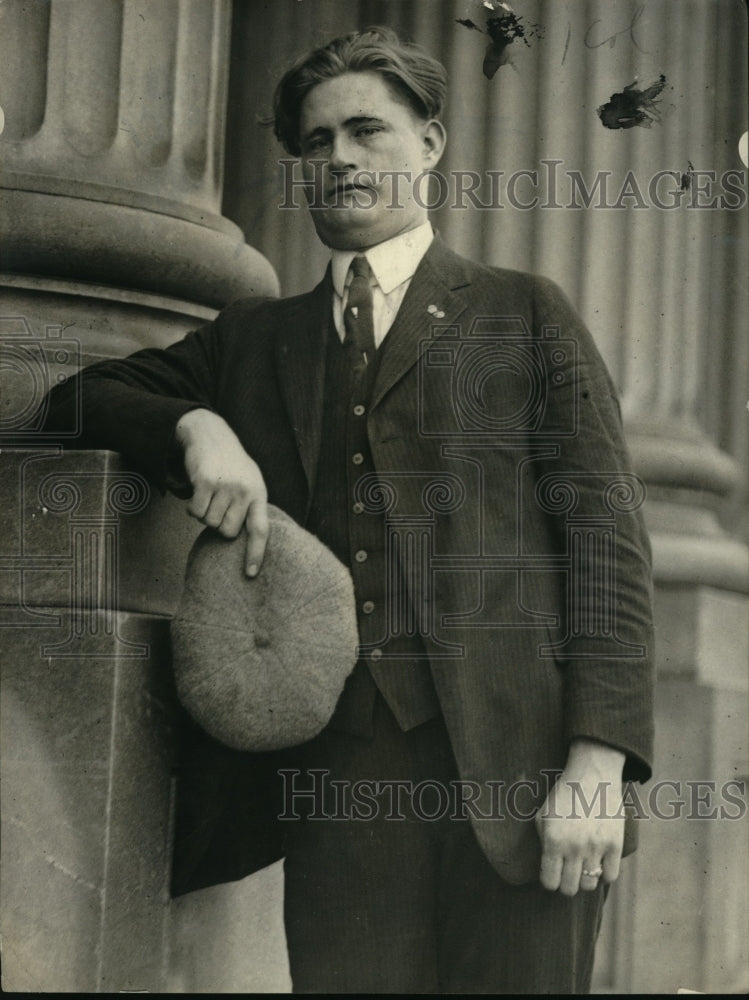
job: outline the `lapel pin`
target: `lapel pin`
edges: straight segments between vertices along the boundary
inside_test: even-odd
[[[351,308],[351,312],[354,318],[354,319],[358,319],[358,306],[352,306]]]
[[[442,309],[438,309],[433,314],[436,319],[441,319],[445,317],[445,313]]]
[[[433,314],[437,313],[438,309],[438,308],[435,304],[431,304],[427,306],[427,312],[431,314]]]

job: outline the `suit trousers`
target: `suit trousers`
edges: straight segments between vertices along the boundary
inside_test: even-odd
[[[501,880],[485,858],[466,818],[461,818],[449,790],[458,773],[443,720],[439,717],[403,733],[379,692],[376,697],[372,740],[329,729],[291,756],[284,803],[285,818],[285,922],[293,991],[303,993],[588,993],[595,948],[605,897],[604,888],[570,898],[543,889],[537,882],[517,887]]]

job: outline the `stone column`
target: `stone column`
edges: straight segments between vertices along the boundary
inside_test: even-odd
[[[74,0],[67,2],[10,2],[3,5],[0,59],[5,128],[0,141],[3,163],[3,201],[2,266],[18,284],[22,275],[103,284],[218,307],[243,294],[272,294],[276,288],[273,272],[263,257],[246,245],[239,229],[220,215],[222,182],[230,7],[226,0]]]
[[[730,168],[742,173],[736,150],[742,114],[733,84],[732,31],[740,30],[723,5],[665,4],[644,14],[642,44],[648,48],[650,64],[660,59],[669,84],[661,103],[662,122],[633,135],[630,164],[642,187],[658,170],[671,169],[686,189],[679,208],[635,210],[622,260],[611,261],[602,225],[590,248],[591,297],[609,287],[615,275],[623,275],[620,338],[615,353],[628,438],[636,469],[647,485],[646,515],[653,545],[658,680],[655,779],[671,783],[641,826],[641,848],[625,871],[627,896],[617,895],[607,928],[611,977],[601,980],[627,992],[672,991],[677,988],[733,992],[745,988],[748,960],[746,814],[726,801],[726,794],[738,796],[746,809],[747,635],[749,560],[741,523],[726,516],[742,486],[741,464],[725,450],[740,443],[742,414],[734,402],[745,373],[742,325],[746,307],[746,212],[723,207],[713,181]]]
[[[261,926],[202,956],[199,979],[190,964],[188,933],[206,917],[205,904],[184,902],[176,921],[168,892],[177,710],[169,666],[168,620],[181,586],[186,555],[197,528],[175,500],[152,495],[147,483],[109,452],[60,452],[41,436],[34,414],[47,389],[91,360],[169,344],[213,316],[219,307],[239,296],[277,294],[273,269],[221,212],[225,115],[231,7],[226,0],[7,0],[0,5],[0,89],[4,126],[0,141],[0,286],[4,292],[0,321],[0,506],[0,642],[2,650],[2,898],[3,988],[22,991],[151,991],[209,983],[214,990],[253,988],[250,961],[266,944]],[[270,909],[244,886],[210,897],[213,909],[247,929],[246,913]],[[74,421],[66,435],[73,444],[78,428]]]
[[[246,244],[240,229],[220,214],[230,15],[229,0],[68,0],[7,0],[0,11],[0,91],[5,123],[0,140],[0,284],[4,294],[2,347],[12,353],[25,338],[53,364],[55,378],[96,357],[124,355],[141,347],[165,345],[212,316],[217,308],[242,295],[277,294],[276,276],[265,258]],[[4,431],[21,429],[30,392],[37,402],[45,387],[42,381],[32,389],[21,361],[5,361]],[[61,328],[73,347],[61,369],[55,340]]]

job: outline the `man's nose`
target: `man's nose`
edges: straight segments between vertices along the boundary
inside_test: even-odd
[[[327,165],[331,171],[341,171],[356,170],[358,166],[356,145],[351,138],[345,135],[334,137],[330,157]]]

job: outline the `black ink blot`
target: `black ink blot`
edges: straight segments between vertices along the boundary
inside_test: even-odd
[[[470,19],[456,19],[456,23],[457,23],[470,29],[481,31],[482,29]]]
[[[607,129],[626,129],[638,126],[649,128],[654,121],[659,121],[661,117],[656,106],[660,103],[656,99],[666,85],[666,77],[661,73],[659,80],[643,91],[635,88],[636,81],[624,88],[623,92],[613,94],[608,103],[598,108],[597,112],[601,121]]]
[[[682,191],[686,191],[690,188],[694,172],[694,168],[691,160],[688,160],[688,170],[681,175],[680,188]]]
[[[541,30],[537,24],[524,25],[522,18],[513,11],[506,3],[498,2],[497,6],[501,7],[504,12],[487,18],[486,31],[470,19],[456,19],[456,23],[469,29],[488,34],[491,40],[486,49],[482,68],[484,75],[491,80],[500,67],[510,62],[509,48],[514,40],[521,37],[527,46],[529,37],[542,37]],[[496,11],[495,5],[491,10]]]
[[[525,38],[525,30],[522,24],[520,17],[513,12],[509,12],[496,17],[491,17],[487,19],[487,31],[495,45],[506,45],[511,43],[516,38]]]
[[[492,40],[487,48],[483,64],[483,73],[488,79],[492,79],[499,67],[509,62],[509,47],[516,38],[522,38],[527,46],[526,31],[521,18],[509,9],[506,13],[487,19],[487,32]]]

